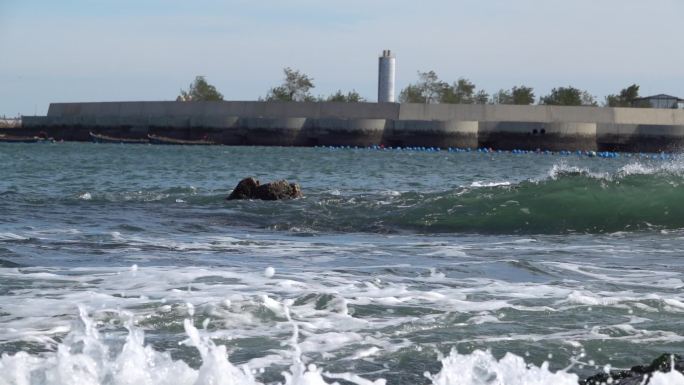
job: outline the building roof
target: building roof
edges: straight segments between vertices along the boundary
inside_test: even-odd
[[[654,95],[635,99],[636,100],[652,100],[657,99],[655,100],[671,99],[679,101],[684,101],[684,99],[678,98],[680,97],[664,94],[656,94],[658,95]]]

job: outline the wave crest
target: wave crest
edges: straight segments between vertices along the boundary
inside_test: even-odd
[[[189,337],[184,343],[196,348],[201,358],[201,366],[195,370],[181,360],[174,360],[168,352],[160,352],[145,344],[143,330],[135,326],[130,314],[120,314],[128,318],[125,325],[128,333],[120,350],[112,350],[111,340],[102,337],[84,309],[80,307],[80,324],[57,346],[57,351],[38,356],[24,352],[0,356],[0,384],[53,385],[73,384],[96,385],[134,384],[151,385],[264,385],[255,377],[259,372],[251,369],[248,365],[236,366],[229,361],[225,345],[217,345],[194,326],[191,318],[184,321],[185,334]],[[554,373],[548,370],[548,362],[539,367],[526,364],[524,358],[508,353],[499,361],[488,352],[476,351],[464,356],[454,351],[442,361],[442,369],[437,374],[423,373],[435,385],[472,385],[490,383],[509,385],[527,385],[541,384],[577,385],[577,375],[561,371]],[[337,379],[358,385],[386,385],[386,379],[368,380],[354,373],[326,373],[311,363],[305,365],[298,344],[298,325],[288,315],[288,319],[293,325],[293,334],[290,342],[292,349],[292,365],[282,373],[286,385],[331,385]]]
[[[359,232],[382,233],[410,232],[427,233],[555,234],[574,233],[611,233],[625,231],[684,229],[684,162],[676,161],[659,164],[632,162],[609,174],[569,165],[562,161],[553,165],[544,177],[516,182],[502,180],[470,182],[447,191],[427,191],[361,190],[345,193],[328,189],[305,189],[306,198],[285,202],[224,202],[228,191],[200,190],[194,187],[153,188],[136,191],[81,192],[61,200],[66,205],[135,205],[142,210],[150,206],[154,211],[164,207],[191,207],[197,215],[206,215],[206,220],[232,226],[253,227],[306,233],[325,232]],[[54,203],[52,199],[41,197],[36,203]],[[18,195],[8,199],[25,199]],[[31,203],[35,196],[25,197]]]

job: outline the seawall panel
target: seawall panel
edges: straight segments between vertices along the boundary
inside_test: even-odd
[[[458,121],[454,120],[444,121],[432,120],[434,121],[418,120],[397,120],[387,129],[383,137],[383,144],[394,147],[399,146],[413,146],[451,148],[477,148],[478,144],[478,137],[479,123],[476,121]]]
[[[215,115],[211,115],[197,116],[191,116],[190,119],[189,124],[191,128],[196,129],[210,128],[211,129],[231,129],[236,127],[240,118],[239,116],[227,116]]]
[[[370,146],[382,143],[382,138],[388,121],[384,119],[353,119],[323,118],[321,119],[310,119],[306,127],[303,131],[298,145],[333,145],[356,146]]]
[[[599,125],[597,137],[597,145],[600,151],[621,151],[644,152],[680,151],[684,150],[684,125],[660,125],[638,124],[603,124]]]
[[[297,139],[306,123],[307,118],[240,118],[237,124],[240,133],[244,133],[245,140],[244,144],[251,145],[276,146],[293,146],[297,144]]]
[[[633,108],[617,108],[613,109],[614,114],[614,119],[603,123],[632,124],[659,125],[684,125],[684,110],[667,109]]]
[[[596,134],[597,124],[591,123],[534,122],[487,122],[480,124],[479,139],[479,146],[483,147],[507,150],[519,149],[524,150],[550,150],[554,151],[597,150]]]
[[[443,104],[400,104],[399,120],[414,121],[424,120],[425,121],[437,120],[446,121],[481,121],[485,119],[486,113],[489,106],[481,105],[465,105]]]

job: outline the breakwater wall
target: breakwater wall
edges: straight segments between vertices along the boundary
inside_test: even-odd
[[[88,141],[90,132],[120,137],[143,138],[150,134],[190,140],[204,138],[228,145],[263,145],[296,146],[333,145],[364,146],[383,144],[387,146],[412,146],[513,149],[632,151],[642,152],[676,151],[684,148],[684,110],[586,107],[372,103],[351,103],[228,102],[132,102],[52,103],[47,116],[23,117],[21,133],[34,134],[43,131],[56,139]]]

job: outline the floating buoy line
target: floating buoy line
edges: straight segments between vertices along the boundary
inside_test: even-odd
[[[331,150],[359,150],[382,151],[420,152],[431,153],[445,152],[454,153],[470,153],[493,154],[504,154],[525,155],[529,154],[542,155],[571,156],[583,157],[610,158],[637,158],[657,160],[669,160],[677,157],[676,153],[661,152],[659,153],[626,153],[607,151],[581,151],[583,150],[572,151],[562,150],[558,151],[540,150],[524,150],[520,149],[508,150],[497,150],[490,148],[453,148],[451,147],[444,149],[437,147],[407,146],[408,147],[394,146],[396,147],[377,145],[367,146],[369,147],[351,146],[316,146],[316,148],[321,148]]]

